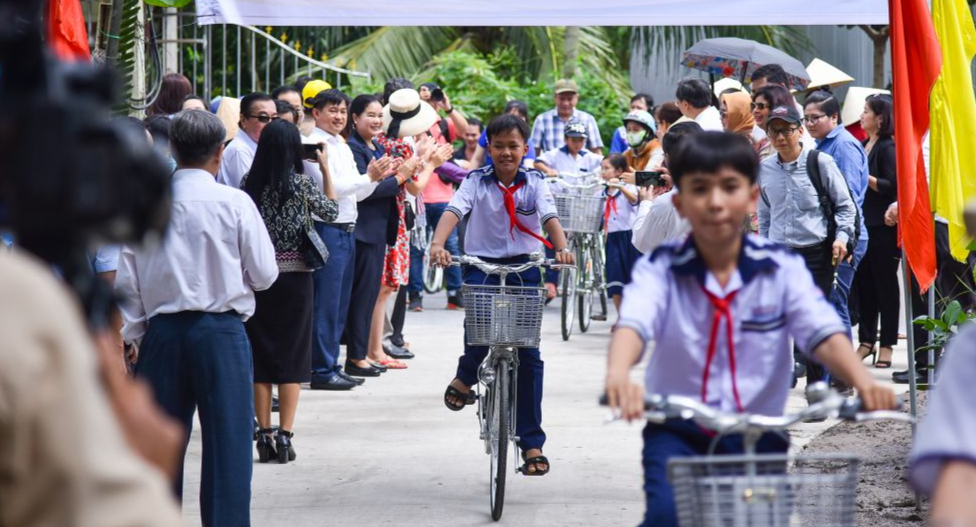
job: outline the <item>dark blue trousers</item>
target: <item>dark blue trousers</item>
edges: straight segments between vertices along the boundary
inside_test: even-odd
[[[713,438],[692,421],[673,420],[662,424],[648,423],[643,432],[644,443],[643,454],[643,462],[645,479],[644,488],[646,499],[646,514],[641,527],[678,527],[673,491],[667,478],[667,466],[669,458],[678,458],[707,455]],[[757,445],[757,453],[785,453],[789,446],[789,438],[775,434],[764,434]],[[742,434],[732,434],[720,439],[714,453],[719,454],[743,454]]]
[[[541,449],[547,438],[541,426],[542,418],[541,406],[543,394],[543,382],[544,364],[541,358],[539,348],[519,348],[519,359],[516,410],[516,434],[520,437],[519,446],[523,451],[531,449]],[[489,348],[481,346],[469,346],[465,344],[464,354],[460,357],[456,377],[466,385],[471,387],[478,382],[477,370],[487,356]],[[475,284],[498,285],[500,281],[497,275],[488,276],[475,266],[466,266],[464,273],[464,284]],[[511,274],[507,276],[507,285],[539,286],[541,282],[541,272],[536,268],[524,272],[519,275]],[[528,261],[526,256],[502,260],[481,258],[495,263],[516,263]]]
[[[424,253],[411,243],[410,267],[408,291],[412,293],[424,293],[423,261]],[[428,229],[436,229],[437,225],[446,209],[448,203],[424,203]],[[447,290],[452,292],[460,289],[462,280],[460,268],[451,266],[444,270],[444,276]],[[457,227],[451,233],[445,243],[445,248],[452,256],[460,256]]]
[[[329,250],[329,258],[324,267],[313,272],[314,301],[313,316],[312,361],[312,382],[331,379],[342,367],[339,363],[340,341],[345,325],[352,288],[355,263],[355,241],[353,233],[348,233],[320,222],[315,222],[315,228]]]
[[[155,316],[150,321],[140,351],[136,374],[149,382],[159,406],[186,427],[188,443],[195,410],[199,409],[203,444],[200,501],[202,523],[209,527],[238,527],[250,525],[249,509],[251,496],[253,415],[252,358],[250,347],[241,318],[235,313],[182,312]],[[182,466],[175,480],[175,493],[182,497],[183,473]]]

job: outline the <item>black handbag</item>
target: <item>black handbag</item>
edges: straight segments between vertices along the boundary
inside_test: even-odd
[[[407,201],[405,204],[405,227],[407,231],[413,230],[416,224],[416,214],[414,210],[412,202]]]

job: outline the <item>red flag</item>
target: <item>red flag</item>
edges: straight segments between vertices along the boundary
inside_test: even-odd
[[[899,232],[909,265],[923,292],[933,283],[936,275],[936,258],[933,220],[922,152],[922,140],[929,127],[929,105],[930,93],[942,67],[941,49],[933,25],[927,0],[889,0],[895,134],[896,142],[899,218]]]
[[[48,35],[48,42],[50,47],[61,60],[91,60],[86,27],[82,10],[80,0],[49,0],[47,13]]]

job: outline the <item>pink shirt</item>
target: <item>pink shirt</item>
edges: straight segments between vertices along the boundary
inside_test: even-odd
[[[453,185],[444,183],[436,173],[431,175],[429,182],[423,193],[423,198],[425,203],[446,203],[450,202],[454,195]]]

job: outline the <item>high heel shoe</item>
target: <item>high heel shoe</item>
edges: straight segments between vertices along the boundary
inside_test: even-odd
[[[272,436],[274,429],[270,428],[258,430],[257,435],[258,435],[256,445],[260,463],[267,463],[272,459],[277,458],[278,454],[273,443]]]
[[[874,344],[869,345],[862,343],[858,346],[857,354],[862,363],[866,358],[871,357],[872,359],[872,365],[876,365],[877,361],[877,350]],[[867,350],[867,353],[865,353],[861,350]]]
[[[893,349],[889,347],[880,347],[879,350],[887,350],[887,354],[879,354],[879,358],[875,362],[874,367],[877,369],[887,369],[891,368],[892,364],[893,353]],[[881,358],[886,357],[888,358]]]
[[[276,438],[276,442],[277,456],[279,464],[285,464],[296,459],[297,455],[292,444],[291,440],[295,435],[291,432],[279,429]]]

